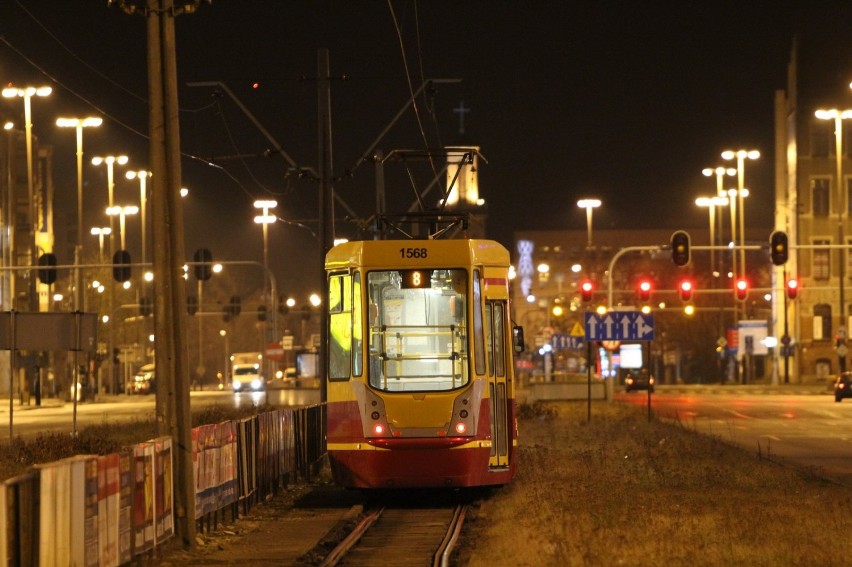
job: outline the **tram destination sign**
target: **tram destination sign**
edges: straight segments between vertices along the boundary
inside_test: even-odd
[[[650,341],[654,339],[654,319],[652,314],[644,314],[638,311],[610,311],[602,314],[591,312],[585,312],[585,331],[586,339],[590,341]]]

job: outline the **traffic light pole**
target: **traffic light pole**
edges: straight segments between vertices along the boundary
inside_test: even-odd
[[[615,266],[620,257],[628,253],[648,251],[651,252],[658,252],[671,249],[670,245],[651,245],[647,246],[640,246],[626,247],[619,250],[613,257],[610,262],[608,269],[608,298],[607,305],[610,310],[613,306],[613,275]],[[690,249],[699,251],[720,250],[731,250],[731,248],[726,246],[696,246],[692,245]],[[767,247],[759,245],[744,245],[746,246],[735,247],[745,250],[760,250]],[[814,247],[824,248],[828,246],[815,246]]]

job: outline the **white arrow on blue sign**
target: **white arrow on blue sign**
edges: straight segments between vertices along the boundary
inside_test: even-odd
[[[652,314],[644,314],[638,311],[612,311],[602,314],[591,312],[585,312],[585,332],[587,340],[602,341],[650,341],[654,339],[654,320]]]
[[[561,350],[583,350],[585,347],[584,337],[581,337],[564,334],[554,334],[551,338],[551,344],[554,349]]]

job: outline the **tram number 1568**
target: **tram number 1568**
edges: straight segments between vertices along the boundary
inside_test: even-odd
[[[400,249],[401,258],[408,259],[416,258],[417,259],[422,259],[427,258],[428,254],[428,250],[425,248],[419,248],[405,247]]]

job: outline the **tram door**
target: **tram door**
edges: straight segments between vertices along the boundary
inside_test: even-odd
[[[492,442],[489,464],[490,467],[505,467],[509,465],[509,426],[507,417],[509,400],[507,390],[507,358],[506,316],[507,302],[503,300],[485,300],[485,331],[486,349],[488,361],[487,368],[490,399]]]

